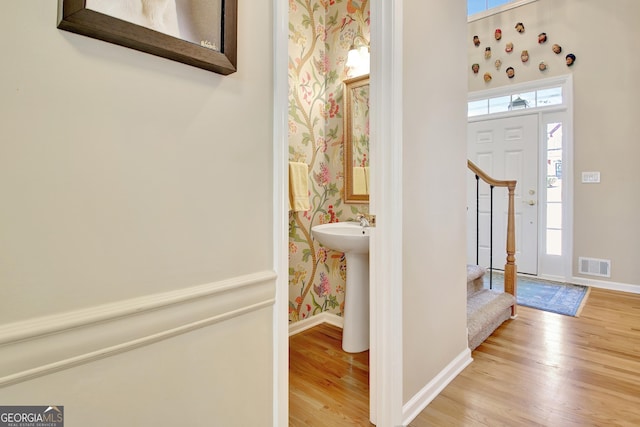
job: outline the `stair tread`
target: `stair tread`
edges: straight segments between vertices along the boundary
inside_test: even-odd
[[[486,268],[476,265],[467,265],[467,321],[469,348],[472,350],[482,343],[486,338],[506,320],[511,316],[511,307],[516,304],[516,300],[513,295],[500,291],[492,290],[484,288],[482,276],[486,273]]]
[[[515,302],[515,298],[511,295],[507,293],[490,290],[486,290],[477,293],[468,299],[467,304],[467,316],[470,333],[472,329],[480,329],[482,324],[501,314],[506,309],[511,307]],[[471,327],[475,324],[475,328]]]
[[[484,267],[477,265],[472,265],[468,264],[467,267],[467,282],[469,282],[481,277],[486,273],[486,269]]]
[[[503,308],[510,307],[515,303],[515,298],[510,294],[504,292],[485,289],[467,297],[467,314],[469,315],[479,310],[484,309],[488,306],[501,306],[498,310],[502,310]]]

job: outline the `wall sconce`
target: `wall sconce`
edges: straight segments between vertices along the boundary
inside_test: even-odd
[[[368,74],[370,70],[370,54],[368,41],[360,35],[356,35],[354,38],[347,56],[347,60],[345,65],[348,69],[346,74],[350,77],[353,77]],[[357,43],[359,39],[361,43]]]

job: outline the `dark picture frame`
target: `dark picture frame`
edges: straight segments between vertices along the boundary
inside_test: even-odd
[[[183,63],[220,74],[227,75],[237,71],[237,0],[210,0],[216,4],[221,3],[221,11],[220,28],[213,28],[220,36],[220,46],[214,46],[205,42],[199,44],[93,10],[86,8],[87,0],[60,0],[60,7],[58,21],[58,28],[123,46]],[[124,0],[110,0],[115,2]]]

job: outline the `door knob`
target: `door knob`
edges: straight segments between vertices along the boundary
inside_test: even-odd
[[[528,200],[527,202],[529,206],[534,206],[536,203],[536,201],[534,200]]]

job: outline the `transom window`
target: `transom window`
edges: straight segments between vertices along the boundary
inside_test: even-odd
[[[563,104],[562,87],[553,87],[524,92],[516,93],[494,97],[470,101],[468,103],[468,117],[472,117],[513,111],[521,109],[537,108]]]

